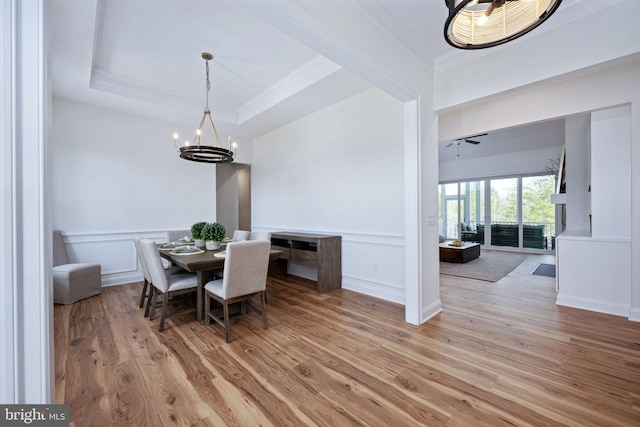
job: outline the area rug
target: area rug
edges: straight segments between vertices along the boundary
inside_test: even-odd
[[[530,273],[533,275],[543,276],[555,278],[556,276],[556,266],[552,264],[549,264],[541,263]]]
[[[440,273],[443,274],[469,278],[491,282],[496,282],[511,272],[527,258],[525,255],[506,252],[494,251],[482,251],[480,257],[465,263],[458,263],[440,262]]]

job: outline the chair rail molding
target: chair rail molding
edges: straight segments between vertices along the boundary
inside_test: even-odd
[[[159,243],[166,241],[166,230],[140,230],[138,231],[96,231],[63,233],[63,238],[71,262],[80,262],[97,263],[102,266],[102,286],[110,286],[142,281],[143,277],[142,271],[139,265],[133,241],[133,236],[139,235],[153,240]]]

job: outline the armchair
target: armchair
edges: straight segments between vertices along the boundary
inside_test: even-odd
[[[473,226],[464,222],[460,222],[460,236],[462,241],[467,241],[476,242],[477,236],[477,230],[473,228]]]
[[[101,292],[101,265],[90,263],[69,263],[68,256],[61,232],[58,230],[53,230],[53,271],[54,303],[59,304],[71,304],[79,300],[100,294]]]

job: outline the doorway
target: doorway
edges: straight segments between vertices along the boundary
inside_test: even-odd
[[[250,165],[232,163],[234,164],[218,164],[216,167],[216,221],[223,225],[227,231],[227,235],[231,235],[234,230],[251,230],[251,169]]]

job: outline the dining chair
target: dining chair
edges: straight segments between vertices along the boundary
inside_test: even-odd
[[[235,230],[233,234],[232,239],[234,241],[240,241],[249,240],[251,232],[250,231],[240,230]]]
[[[184,238],[185,237],[192,238],[192,234],[191,230],[170,230],[168,231],[167,232],[167,242],[177,242]]]
[[[159,294],[162,298],[162,311],[159,324],[159,332],[163,331],[169,303],[169,298],[189,293],[195,293],[198,285],[197,275],[192,273],[178,274],[167,274],[164,267],[159,253],[156,244],[153,240],[143,238],[138,241],[149,272],[151,277],[151,291],[149,319],[154,321],[157,298]],[[195,307],[188,312],[195,311]]]
[[[53,278],[54,304],[71,304],[79,300],[100,294],[101,292],[101,265],[94,263],[70,263],[63,238],[60,230],[53,230]]]
[[[229,319],[229,304],[240,302],[241,306],[240,313],[244,314],[246,308],[250,308],[262,316],[263,329],[267,329],[266,307],[265,303],[266,283],[270,251],[270,242],[262,240],[231,242],[227,245],[224,266],[224,277],[207,283],[204,288],[205,292],[205,324],[210,325],[210,318],[224,327],[226,342],[230,342]],[[222,305],[222,319],[218,313],[211,310],[211,298]],[[249,300],[256,295],[260,297],[260,308],[250,305]]]
[[[145,304],[145,298],[147,301],[144,316],[148,318],[151,304],[152,288],[152,279],[139,243],[143,237],[138,235],[133,237],[134,244],[140,265],[143,272],[143,287],[140,299],[139,307],[142,308]],[[169,267],[165,267],[165,272],[168,274],[189,274],[187,271],[177,266],[171,266]]]
[[[271,239],[271,233],[267,232],[263,232],[253,231],[250,234],[249,240],[265,240],[270,241]]]

